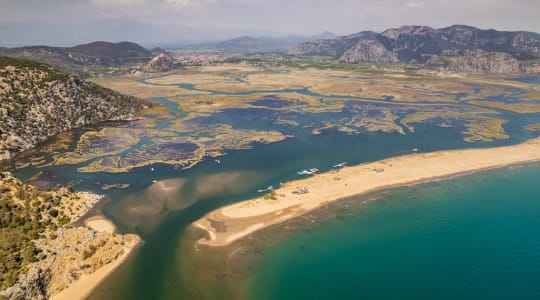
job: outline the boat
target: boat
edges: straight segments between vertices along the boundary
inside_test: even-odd
[[[418,152],[418,150],[419,149],[416,148],[412,149],[412,152]]]
[[[153,167],[150,169],[152,173],[153,171],[154,173],[154,168]]]
[[[307,170],[304,170],[297,172],[297,174],[302,175],[313,175],[320,170],[316,168],[311,168]]]
[[[257,192],[261,193],[269,191],[274,190],[274,187],[271,185],[269,186],[265,189],[261,189],[257,190]]]
[[[346,163],[347,162],[341,162],[341,163],[334,165],[333,168],[341,168],[345,167]]]
[[[217,159],[214,160],[214,161],[219,164],[221,163],[221,160]]]
[[[155,183],[159,182],[156,180],[151,181],[154,183]]]

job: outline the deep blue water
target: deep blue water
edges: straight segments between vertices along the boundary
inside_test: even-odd
[[[250,299],[478,299],[540,299],[540,165],[504,169],[406,188],[402,188],[385,194],[380,201],[370,203],[361,212],[327,222],[312,230],[298,234],[264,254],[250,285]]]

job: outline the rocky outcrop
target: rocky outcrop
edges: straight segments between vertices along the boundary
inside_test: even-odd
[[[147,72],[161,72],[168,71],[178,66],[178,64],[174,58],[172,56],[165,52],[161,52],[156,56],[151,59],[147,64],[142,67],[142,71]]]
[[[456,25],[438,29],[425,26],[403,26],[399,28],[387,30],[379,34],[369,31],[333,39],[321,40],[304,43],[290,50],[290,54],[301,55],[322,55],[331,56],[345,63],[374,62],[395,62],[418,63],[434,66],[443,67],[448,70],[496,73],[511,73],[534,72],[537,68],[537,62],[540,58],[540,37],[536,34],[525,32],[511,32],[491,30],[485,30],[463,25]]]
[[[331,56],[337,58],[341,57],[342,54],[350,48],[354,46],[359,40],[366,39],[370,39],[375,37],[376,33],[369,31],[364,31],[353,35],[343,36],[331,39],[319,39],[302,43],[289,50],[289,53],[295,55],[310,55]]]
[[[29,266],[27,272],[19,277],[19,280],[13,285],[1,291],[0,290],[0,295],[6,299],[14,300],[19,299],[26,299],[45,300],[49,299],[47,287],[50,283],[51,277],[51,273],[36,266]]]
[[[100,122],[112,120],[131,120],[139,118],[138,112],[151,104],[133,97],[122,95],[113,91],[58,71],[48,65],[4,57],[0,57],[0,122],[0,158],[5,159],[9,158],[14,154],[33,147],[53,135],[79,127]]]
[[[399,62],[399,59],[395,52],[390,51],[380,42],[376,39],[364,39],[360,40],[353,46],[344,52],[341,56],[339,60],[346,63],[373,62],[383,62],[388,63]]]
[[[166,72],[176,68],[182,64],[165,51],[162,51],[151,59],[149,62],[141,67],[134,70],[130,72],[129,76],[132,78],[143,78],[148,77],[155,76],[155,73]]]

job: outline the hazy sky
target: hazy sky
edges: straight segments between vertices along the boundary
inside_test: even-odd
[[[89,23],[102,20],[136,20],[140,22],[158,24],[172,24],[180,26],[221,28],[265,32],[303,34],[316,34],[327,30],[339,34],[348,34],[364,30],[381,30],[406,24],[415,24],[442,27],[453,24],[465,24],[485,28],[491,28],[507,30],[526,30],[540,32],[540,0],[76,0],[0,0],[0,28],[4,22],[16,22],[43,21],[59,23],[68,26],[83,22]]]

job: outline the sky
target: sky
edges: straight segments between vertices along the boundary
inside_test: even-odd
[[[154,39],[172,39],[162,31],[179,32],[184,29],[182,38],[189,39],[189,29],[198,28],[192,34],[199,34],[201,39],[223,38],[237,34],[282,35],[288,34],[311,35],[329,31],[339,35],[349,34],[365,30],[379,31],[403,25],[426,25],[439,28],[454,24],[465,24],[487,29],[540,31],[540,0],[326,0],[103,0],[0,0],[0,39],[4,44],[15,43],[42,43],[61,44],[76,40],[77,31],[82,31],[80,40],[94,38],[115,39],[132,38],[134,33],[129,32],[130,25],[134,30],[146,25],[160,32],[153,35]],[[141,35],[141,39],[152,39],[152,35],[148,36]]]

